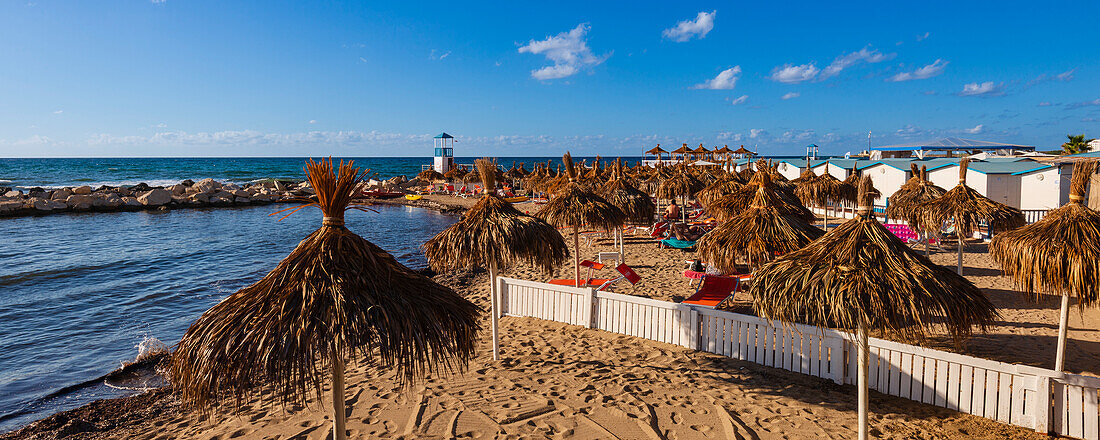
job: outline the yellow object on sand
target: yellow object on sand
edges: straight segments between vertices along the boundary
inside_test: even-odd
[[[409,194],[410,195],[405,195],[406,200],[413,201],[419,200],[423,197],[421,195],[417,195]]]

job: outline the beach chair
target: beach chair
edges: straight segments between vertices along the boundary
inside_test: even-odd
[[[580,266],[587,268],[587,270],[584,282],[579,285],[575,279],[553,279],[549,281],[549,284],[577,287],[599,287],[611,280],[607,279],[592,278],[591,275],[593,270],[598,271],[603,269],[606,265],[601,263],[590,261],[592,260],[584,260],[580,262]]]
[[[697,241],[690,241],[682,240],[675,238],[667,238],[659,241],[658,243],[659,247],[665,247],[679,249],[686,252],[694,248]]]
[[[620,277],[607,281],[596,288],[596,291],[601,291],[624,279],[628,280],[632,286],[640,282],[641,278],[637,275],[635,271],[624,263],[620,263],[615,269],[622,275]]]
[[[716,308],[728,300],[740,288],[741,278],[712,275],[704,275],[701,280],[698,288],[693,295],[682,302],[684,304],[696,305],[701,307]]]

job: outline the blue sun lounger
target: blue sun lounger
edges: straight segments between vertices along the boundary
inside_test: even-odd
[[[697,241],[687,241],[674,238],[667,238],[659,241],[660,246],[665,247],[674,248],[684,250],[689,249],[694,247]]]

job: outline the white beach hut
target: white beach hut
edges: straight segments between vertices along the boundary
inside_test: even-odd
[[[1050,210],[1060,207],[1068,202],[1072,165],[1056,165],[1034,164],[1030,169],[1014,173],[1019,178],[1020,186],[1020,201],[1019,208],[1026,211],[1031,210]]]
[[[898,190],[910,177],[910,172],[909,165],[912,161],[908,159],[883,159],[878,161],[870,162],[858,168],[863,175],[871,176],[873,186],[881,192],[881,195],[873,202],[877,205],[885,205],[888,197]]]

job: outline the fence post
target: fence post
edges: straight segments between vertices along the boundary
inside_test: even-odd
[[[587,328],[595,328],[593,317],[598,316],[597,304],[595,296],[596,292],[593,288],[587,288],[585,294],[584,292],[582,302],[585,306],[582,312],[583,325]]]
[[[1036,396],[1033,400],[1034,404],[1034,430],[1039,433],[1046,434],[1051,433],[1051,378],[1048,376],[1036,376]]]
[[[690,311],[690,324],[689,329],[690,333],[687,347],[696,350],[700,350],[700,321],[698,312],[693,306]]]
[[[830,356],[829,360],[831,377],[833,381],[838,384],[843,385],[846,379],[845,370],[847,363],[847,355],[845,352],[845,339],[840,337],[830,336],[828,338],[830,350]]]

